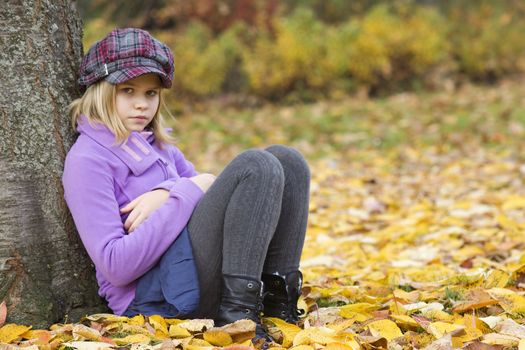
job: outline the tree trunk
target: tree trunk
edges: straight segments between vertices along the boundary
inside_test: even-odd
[[[0,301],[6,300],[8,308],[8,321],[42,327],[61,321],[73,321],[86,314],[106,310],[98,294],[93,266],[79,239],[64,201],[61,180],[64,158],[75,137],[67,113],[67,104],[77,96],[76,79],[82,50],[81,39],[81,23],[74,0],[2,0],[0,4],[0,250]]]

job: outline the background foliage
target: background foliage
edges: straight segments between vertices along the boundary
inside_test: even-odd
[[[170,45],[176,54],[176,87],[181,96],[198,99],[232,93],[273,100],[309,100],[320,97],[336,97],[355,92],[375,95],[422,88],[449,88],[468,81],[492,82],[525,71],[525,41],[520,38],[525,29],[525,3],[517,0],[501,1],[492,0],[470,1],[428,1],[405,0],[389,1],[369,0],[347,1],[296,0],[283,2],[272,0],[219,0],[175,1],[159,0],[143,2],[133,0],[95,1],[80,0],[80,6],[85,22],[85,47],[89,46],[115,26],[139,26],[152,31]]]

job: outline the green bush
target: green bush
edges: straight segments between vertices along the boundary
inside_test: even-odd
[[[356,80],[358,84],[371,86],[386,81],[393,83],[398,83],[415,78],[421,78],[434,67],[448,59],[450,50],[447,40],[446,22],[436,10],[420,8],[406,16],[401,16],[384,5],[380,5],[371,10],[362,20],[357,21],[357,24],[347,23],[348,41],[344,51],[348,61],[348,73]]]
[[[300,8],[289,17],[278,20],[275,24],[275,31],[273,35],[267,31],[263,31],[255,38],[255,42],[250,45],[245,45],[242,54],[244,71],[249,81],[250,87],[255,93],[268,97],[277,97],[287,93],[296,88],[318,88],[326,86],[327,82],[319,63],[325,54],[324,35],[327,27],[317,20],[311,10]]]
[[[445,20],[435,10],[419,9],[405,18],[395,13],[388,6],[377,6],[361,20],[350,20],[336,26],[328,26],[315,18],[314,14],[308,9],[299,9],[289,17],[274,24],[276,29],[274,38],[267,33],[257,36],[254,45],[243,48],[243,67],[249,80],[251,89],[257,94],[268,97],[277,97],[300,88],[313,90],[338,89],[351,79],[355,82],[353,86],[373,86],[385,81],[398,82],[417,77],[422,77],[435,66],[449,58],[449,47],[446,40],[447,33]]]
[[[453,39],[456,48],[455,52],[461,72],[474,79],[496,79],[508,74],[523,71],[525,67],[523,63],[525,51],[525,40],[523,40],[523,34],[525,30],[525,24],[522,17],[514,15],[509,9],[501,9],[486,3],[482,6],[469,7],[467,11],[463,11],[459,14],[452,14],[451,21],[454,25],[454,32]],[[460,15],[463,19],[459,20]]]
[[[185,31],[173,35],[165,33],[158,34],[159,39],[165,41],[174,49],[175,61],[175,69],[174,86],[181,92],[192,95],[201,96],[206,96],[219,93],[221,91],[227,75],[239,54],[237,51],[239,46],[236,36],[237,27],[233,27],[216,38],[213,38],[210,30],[199,22],[194,22],[185,29]]]

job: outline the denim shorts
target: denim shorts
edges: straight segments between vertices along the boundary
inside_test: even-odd
[[[158,263],[151,269],[138,279],[135,296],[123,315],[130,317],[140,314],[147,315],[158,315],[171,318],[183,318],[189,315],[197,309],[199,302],[199,290],[198,277],[187,228],[185,228],[160,259]]]

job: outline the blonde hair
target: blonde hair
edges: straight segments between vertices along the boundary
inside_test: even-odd
[[[116,105],[116,86],[104,80],[102,80],[88,87],[83,96],[73,101],[69,106],[69,111],[73,128],[75,131],[81,114],[85,115],[90,123],[101,123],[108,127],[114,134],[116,143],[123,143],[131,133],[124,125],[118,116]],[[161,148],[164,143],[171,144],[175,144],[175,140],[165,129],[165,123],[164,118],[160,111],[161,106],[167,110],[163,97],[162,90],[159,96],[159,106],[152,120],[147,128],[153,132],[155,137],[155,141]]]

